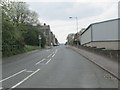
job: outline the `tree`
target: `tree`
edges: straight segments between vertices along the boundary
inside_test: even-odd
[[[39,23],[38,14],[34,11],[32,11],[30,10],[28,5],[24,2],[11,2],[13,1],[10,2],[2,1],[3,8],[3,12],[4,11],[7,16],[8,14],[9,19],[15,24],[24,23],[25,24],[29,24],[33,25],[34,24],[38,24]]]
[[[41,41],[41,46],[44,47],[46,42],[45,40],[46,40],[43,34],[43,33],[40,32],[37,28],[37,27],[31,25],[27,25],[26,27],[27,29],[25,33],[23,34],[24,40],[27,45],[39,46],[39,38],[38,38],[40,34],[42,38]]]
[[[3,56],[8,56],[16,54],[23,52],[24,52],[25,45],[29,45],[38,46],[39,42],[38,37],[39,33],[42,37],[41,43],[42,42],[41,46],[44,47],[46,42],[45,40],[46,40],[42,32],[41,32],[33,25],[37,24],[35,25],[39,24],[39,21],[38,16],[36,12],[32,11],[28,8],[28,5],[24,2],[10,2],[12,1],[8,2],[7,0],[2,0],[2,24],[3,22],[2,27],[2,46]]]
[[[17,53],[23,52],[24,50],[24,45],[21,38],[17,38],[20,36],[17,36],[18,30],[16,33],[15,29],[15,28],[12,22],[10,21],[9,20],[7,16],[3,13],[4,16],[2,18],[2,24],[3,22],[2,27],[2,52],[3,56],[8,56],[13,55]]]

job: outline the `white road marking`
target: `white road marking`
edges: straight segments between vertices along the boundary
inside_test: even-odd
[[[52,60],[50,58],[47,63],[46,61],[46,65],[47,64]]]
[[[56,49],[55,53],[57,53],[58,50]]]
[[[56,55],[54,54],[51,56],[54,57]]]
[[[35,65],[36,65],[44,61],[46,59],[42,59],[42,60],[36,63]]]
[[[0,90],[4,88],[0,87]]]
[[[54,51],[52,57],[54,57],[56,55],[57,51],[57,48],[55,52]]]
[[[0,80],[0,82],[2,82],[11,78],[25,71],[26,69],[20,71],[19,72],[12,75],[2,80]]]
[[[56,48],[55,53],[56,54],[58,50]]]
[[[24,82],[28,79],[39,71],[41,70],[39,69],[38,69],[35,71],[27,77],[25,78],[21,81],[15,85],[11,87],[12,89],[15,88]]]
[[[51,54],[47,57],[49,58],[52,54]]]
[[[31,71],[27,70],[24,72],[33,72],[35,71]]]

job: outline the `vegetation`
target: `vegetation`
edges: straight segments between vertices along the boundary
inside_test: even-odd
[[[25,49],[24,47],[25,52],[26,52],[34,50],[39,49],[39,46],[37,46],[25,45]]]
[[[39,36],[40,34],[42,38],[41,41],[42,45],[41,43],[42,48],[44,48],[46,41],[44,40],[46,40],[42,32],[40,32],[40,28],[36,28],[36,25],[39,24],[38,16],[36,12],[32,11],[29,10],[28,5],[24,2],[8,2],[5,0],[3,0],[2,3],[2,49],[3,57],[14,55],[20,53],[26,52],[26,50],[30,51],[31,48],[31,50],[35,49],[39,49],[35,47],[38,47],[39,43],[38,35]],[[27,45],[27,49],[26,48]],[[33,48],[34,47],[36,48]]]

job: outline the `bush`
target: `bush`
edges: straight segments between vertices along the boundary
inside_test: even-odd
[[[40,34],[42,38],[41,41],[41,46],[44,47],[46,42],[45,40],[46,40],[43,34],[38,30],[37,29],[36,27],[28,25],[27,27],[26,25],[27,29],[25,33],[23,33],[24,40],[27,45],[39,46],[39,39],[38,38]]]
[[[2,24],[3,22],[2,27],[2,50],[3,58],[5,56],[9,56],[14,55],[18,53],[24,52],[24,48],[23,39],[15,33],[19,33],[20,32],[16,31],[14,26],[10,21],[4,20],[3,20]]]

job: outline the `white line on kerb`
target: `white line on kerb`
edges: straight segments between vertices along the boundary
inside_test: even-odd
[[[45,63],[48,64],[51,60],[50,58],[48,62]]]
[[[46,59],[42,59],[42,60],[36,63],[35,65],[36,65],[44,61]]]
[[[15,88],[24,82],[32,76],[39,71],[41,70],[39,69],[38,69],[35,71],[27,77],[25,78],[21,81],[15,85],[11,87],[12,89]]]
[[[12,75],[2,80],[0,80],[0,82],[2,82],[11,78],[25,71],[26,69],[20,71],[19,72]]]

